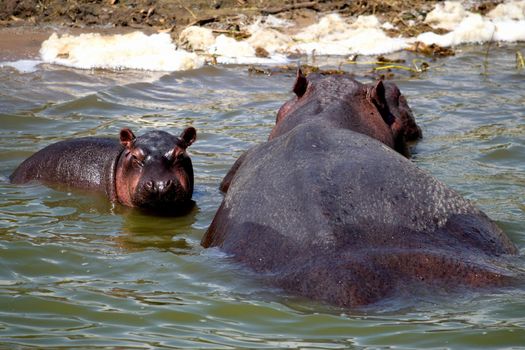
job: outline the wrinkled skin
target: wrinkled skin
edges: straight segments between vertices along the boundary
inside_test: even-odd
[[[278,120],[269,141],[253,148],[241,156],[230,171],[226,195],[201,243],[205,247],[219,247],[234,259],[263,274],[271,284],[295,294],[345,307],[363,306],[391,297],[412,293],[418,288],[476,287],[507,284],[515,275],[506,265],[508,257],[517,253],[516,248],[506,235],[483,213],[469,202],[395,151],[387,138],[374,139],[369,135],[388,135],[388,129],[376,125],[380,111],[369,112],[367,95],[360,92],[362,85],[349,83],[348,77],[316,78],[327,79],[334,89],[352,97],[346,100],[353,106],[367,106],[365,111],[352,107],[340,109],[355,115],[328,115],[328,123],[317,115],[299,115],[292,111],[314,102],[304,101],[298,108],[288,102],[279,112]],[[410,123],[403,122],[396,132],[419,137],[420,132],[412,117]],[[399,98],[397,110],[390,108],[395,117],[410,111],[405,100]],[[285,119],[293,116],[304,120],[286,131],[280,127]],[[337,120],[357,120],[365,123],[346,127],[336,124]],[[311,114],[324,109],[305,107]],[[393,83],[386,91],[398,91]],[[367,116],[373,118],[371,123],[366,121]],[[387,96],[387,104],[392,105]]]
[[[157,130],[150,131],[136,138],[130,129],[121,129],[120,140],[90,137],[63,141],[47,146],[24,161],[10,176],[11,183],[21,184],[31,181],[38,181],[48,184],[58,184],[73,188],[104,192],[110,200],[130,207],[134,207],[160,213],[176,214],[185,212],[191,205],[194,178],[192,164],[186,150],[196,139],[196,130],[190,127],[183,131],[179,137],[163,131]]]

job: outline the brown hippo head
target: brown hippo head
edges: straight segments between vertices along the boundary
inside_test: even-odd
[[[405,155],[409,155],[406,141],[415,140],[421,136],[421,130],[416,124],[411,110],[406,100],[394,83],[379,81],[373,84],[364,84],[360,83],[348,75],[335,75],[325,76],[318,74],[311,74],[306,78],[299,69],[293,88],[296,96],[287,102],[279,109],[276,120],[276,124],[270,134],[269,139],[282,135],[300,124],[313,121],[335,127],[349,129],[372,137]]]
[[[124,149],[116,165],[115,182],[117,199],[122,204],[133,207],[153,210],[157,212],[178,213],[187,210],[192,198],[194,177],[191,159],[185,151],[196,139],[196,130],[192,127],[188,127],[178,137],[164,131],[156,130],[148,132],[136,138],[131,129],[125,128],[120,131],[120,142]]]

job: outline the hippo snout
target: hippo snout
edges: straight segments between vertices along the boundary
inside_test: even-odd
[[[145,189],[149,192],[153,194],[161,195],[165,193],[168,193],[173,187],[174,189],[174,181],[170,180],[164,181],[157,181],[149,180],[151,181],[147,181],[145,185]]]
[[[143,182],[143,185],[138,188],[133,199],[135,207],[150,208],[154,208],[170,210],[191,198],[191,195],[177,179],[169,179],[167,180],[148,180]]]

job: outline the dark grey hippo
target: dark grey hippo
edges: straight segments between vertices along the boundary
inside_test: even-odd
[[[501,285],[509,282],[514,274],[505,267],[505,256],[516,254],[517,250],[511,241],[483,212],[400,154],[407,154],[405,141],[418,138],[421,134],[406,102],[393,83],[361,84],[346,76],[314,77],[306,79],[299,73],[294,89],[297,95],[280,109],[270,140],[249,150],[239,158],[223,181],[224,199],[201,243],[205,247],[219,247],[237,261],[264,275],[273,285],[299,295],[346,307],[366,305],[411,290],[415,285],[427,288],[445,287]]]
[[[87,137],[57,142],[42,149],[24,161],[10,176],[11,183],[22,184],[31,181],[39,181],[46,184],[56,184],[68,187],[103,192],[112,201],[128,206],[159,212],[163,212],[176,214],[185,212],[191,206],[194,181],[192,162],[185,150],[196,140],[196,130],[192,127],[188,127],[178,137],[162,130],[152,130],[136,138],[131,129],[123,128],[120,133],[120,140],[107,138]]]

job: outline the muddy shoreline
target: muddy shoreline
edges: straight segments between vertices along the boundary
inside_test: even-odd
[[[40,0],[37,4],[32,0],[3,0],[4,4],[0,10],[0,26],[24,26],[52,24],[60,26],[82,28],[89,26],[120,27],[131,27],[137,29],[152,28],[158,30],[168,30],[177,32],[189,25],[213,25],[227,29],[234,29],[242,20],[248,20],[252,17],[270,14],[295,21],[300,25],[315,22],[317,15],[330,12],[337,12],[344,16],[354,16],[374,14],[396,25],[412,19],[417,20],[431,10],[437,1],[407,0],[403,1],[395,0],[389,2],[374,0],[341,1],[271,0],[102,0],[95,1],[87,0]],[[488,6],[480,6],[481,11]]]
[[[41,0],[36,5],[34,0],[4,0],[4,5],[0,10],[0,60],[36,58],[41,44],[46,39],[54,32],[76,34],[87,32],[93,32],[113,34],[140,30],[149,34],[157,32],[169,32],[175,41],[182,30],[190,25],[205,26],[217,32],[233,36],[242,36],[241,27],[258,17],[271,14],[280,18],[293,21],[296,25],[288,30],[293,32],[318,21],[320,17],[328,13],[338,13],[345,17],[374,14],[382,21],[388,21],[396,27],[387,33],[391,36],[413,36],[426,31],[440,31],[432,28],[423,22],[426,15],[439,1],[410,0],[406,1],[396,0],[387,2],[376,0],[339,1],[253,0],[161,0],[157,1],[147,0],[74,0],[70,1],[58,0]],[[484,14],[503,1],[493,0],[474,5],[470,10]]]

